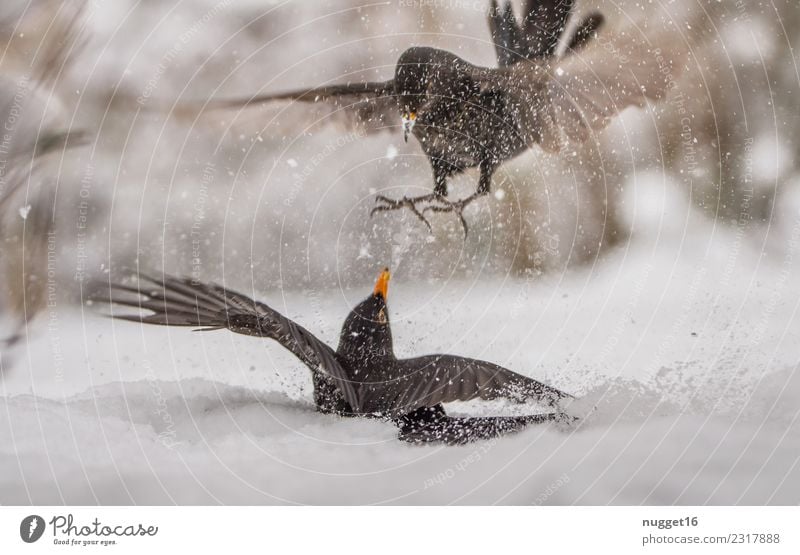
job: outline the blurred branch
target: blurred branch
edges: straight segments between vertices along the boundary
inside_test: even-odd
[[[51,174],[46,160],[48,155],[69,150],[86,143],[86,135],[83,131],[64,129],[59,117],[50,107],[56,86],[62,76],[70,67],[84,43],[82,39],[85,3],[81,0],[72,2],[39,1],[17,14],[0,19],[0,28],[4,33],[4,51],[14,53],[5,58],[1,70],[4,78],[0,85],[0,114],[6,132],[0,145],[0,227],[3,239],[0,264],[4,287],[0,292],[4,319],[11,322],[12,332],[1,344],[7,349],[25,336],[27,325],[46,304],[48,265],[48,241],[54,231],[55,178]],[[14,43],[24,36],[30,41],[38,41],[29,48],[18,48]]]

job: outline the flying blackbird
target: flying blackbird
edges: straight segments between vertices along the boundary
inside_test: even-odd
[[[518,430],[531,423],[570,420],[562,412],[515,417],[450,417],[445,412],[441,403],[479,399],[507,398],[520,402],[531,399],[554,407],[571,396],[554,388],[491,363],[457,356],[439,354],[399,360],[394,354],[386,300],[390,275],[388,269],[381,272],[372,294],[349,313],[342,327],[336,352],[304,328],[266,305],[218,285],[199,283],[189,278],[141,276],[138,285],[97,283],[91,299],[153,312],[149,314],[112,314],[115,318],[151,324],[194,327],[203,330],[227,329],[237,333],[273,339],[297,356],[312,372],[315,404],[319,411],[347,416],[367,416],[391,419],[400,429],[400,438],[412,442],[432,442],[461,443],[493,437]]]
[[[549,152],[559,152],[569,144],[583,141],[607,125],[615,114],[632,105],[643,106],[647,99],[660,99],[668,92],[690,51],[675,22],[682,18],[662,13],[659,21],[641,22],[619,32],[597,34],[605,19],[595,12],[569,26],[574,0],[527,0],[523,20],[516,20],[510,2],[502,9],[492,0],[489,22],[499,68],[478,67],[448,51],[416,45],[400,54],[392,80],[341,84],[211,103],[209,107],[238,107],[275,101],[297,101],[317,104],[352,123],[373,131],[397,128],[392,122],[400,120],[406,141],[410,133],[417,138],[433,169],[434,187],[432,194],[395,200],[379,195],[372,213],[407,208],[430,228],[424,212],[454,212],[467,233],[463,210],[471,202],[489,192],[494,171],[503,162],[537,145]],[[447,200],[447,178],[477,166],[481,176],[475,193],[459,201]],[[312,114],[313,119],[336,120]]]

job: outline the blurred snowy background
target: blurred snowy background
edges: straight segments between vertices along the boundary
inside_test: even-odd
[[[692,63],[665,103],[624,113],[612,126],[575,151],[558,157],[534,150],[500,167],[490,196],[467,209],[472,231],[465,242],[456,218],[437,217],[431,234],[415,219],[396,213],[368,218],[376,193],[423,192],[432,186],[429,167],[416,142],[403,143],[401,132],[363,138],[336,127],[299,128],[303,106],[196,114],[172,109],[174,103],[243,96],[338,81],[389,78],[399,53],[414,43],[446,48],[477,64],[495,65],[486,19],[488,0],[293,1],[243,0],[55,2],[5,0],[0,11],[0,171],[2,324],[9,340],[2,350],[0,502],[297,502],[798,503],[800,304],[800,10],[795,0],[740,0],[723,3],[710,41],[695,45]],[[213,280],[254,294],[335,344],[342,318],[368,291],[380,267],[393,268],[390,302],[398,354],[446,351],[486,358],[585,396],[596,406],[588,429],[567,435],[543,428],[484,447],[418,449],[394,444],[392,427],[373,422],[344,422],[308,412],[310,377],[277,346],[246,338],[114,324],[81,302],[87,279],[137,266]],[[579,2],[580,9],[600,8],[612,24],[645,16],[661,2]],[[478,175],[471,171],[455,180],[455,196],[471,193]],[[467,413],[520,411],[520,407],[461,407]]]
[[[795,51],[800,23],[795,2],[731,2],[714,21],[714,39],[695,46],[692,63],[668,102],[645,110],[629,110],[608,130],[572,153],[557,157],[535,150],[503,166],[494,182],[495,196],[469,209],[475,232],[464,243],[454,218],[438,217],[433,234],[397,213],[368,218],[376,190],[389,194],[430,188],[430,171],[416,143],[403,144],[400,131],[363,139],[336,127],[293,125],[303,106],[270,111],[262,107],[189,115],[171,110],[174,103],[236,97],[338,81],[389,78],[399,53],[411,44],[431,44],[454,51],[477,64],[495,65],[486,19],[488,2],[268,2],[90,2],[79,16],[73,34],[62,37],[52,24],[70,17],[71,2],[4,2],[2,63],[8,97],[41,60],[41,47],[54,43],[65,57],[50,81],[36,91],[36,100],[46,104],[52,127],[87,130],[87,145],[56,158],[38,180],[56,180],[57,272],[65,289],[74,289],[75,273],[93,275],[103,268],[133,264],[253,286],[259,291],[278,286],[346,286],[369,283],[377,266],[391,264],[398,280],[440,283],[456,276],[472,279],[479,275],[522,277],[594,264],[644,231],[683,231],[689,209],[698,211],[720,226],[741,231],[752,244],[782,250],[798,209],[798,72]],[[613,24],[647,14],[646,6],[632,2],[579,2],[584,11],[598,6]],[[665,213],[664,218],[637,217],[673,196],[685,200],[683,212]],[[456,195],[471,192],[477,175],[471,172],[456,180]],[[30,194],[6,201],[12,214],[30,204]],[[37,129],[42,118],[34,111],[24,121]]]

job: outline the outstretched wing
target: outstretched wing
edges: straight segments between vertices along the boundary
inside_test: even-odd
[[[583,48],[590,40],[605,22],[604,16],[598,12],[594,12],[585,17],[580,23],[572,35],[566,49],[567,54],[573,53]]]
[[[207,110],[224,110],[241,109],[269,105],[273,108],[285,108],[287,103],[300,103],[302,110],[293,110],[288,119],[295,125],[299,122],[306,125],[331,124],[342,124],[349,128],[371,133],[388,130],[399,124],[400,119],[393,81],[384,82],[366,82],[334,85],[253,96],[245,98],[225,100],[213,100],[196,108]]]
[[[335,351],[304,328],[263,303],[254,300],[244,295],[215,284],[200,283],[190,278],[178,278],[169,276],[153,277],[140,274],[138,285],[127,285],[104,282],[95,282],[90,298],[94,301],[149,311],[150,314],[112,314],[113,318],[151,324],[175,326],[188,326],[203,330],[227,329],[242,334],[273,339],[289,350],[314,372],[320,372],[331,377],[349,405],[358,411],[360,404],[357,393],[349,379],[346,371],[337,360]]]
[[[572,396],[552,387],[489,362],[451,355],[430,355],[417,358],[398,360],[398,378],[374,384],[364,383],[361,388],[362,402],[367,410],[377,410],[397,414],[404,414],[423,407],[432,407],[440,403],[469,400],[479,398],[484,400],[506,398],[519,402],[533,400],[553,406],[561,400]]]
[[[524,7],[524,13],[520,22],[516,19],[510,0],[506,1],[504,8],[500,8],[496,0],[492,0],[489,18],[489,25],[496,52],[498,63],[501,67],[507,67],[525,59],[532,60],[552,57],[555,53],[561,36],[564,31],[575,0],[526,0]]]
[[[649,14],[647,19],[620,30],[599,35],[595,41],[578,52],[571,53],[548,68],[541,95],[543,99],[533,107],[531,118],[538,130],[538,141],[545,150],[558,152],[571,142],[584,142],[595,132],[607,126],[615,115],[630,106],[643,107],[648,100],[659,100],[665,97],[689,61],[692,47],[702,41],[703,15],[695,6],[694,10],[661,7],[657,13]],[[575,46],[580,46],[587,41],[583,35],[594,32],[590,21],[589,26],[577,33]]]

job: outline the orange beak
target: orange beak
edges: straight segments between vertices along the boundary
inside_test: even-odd
[[[388,268],[385,268],[379,276],[374,289],[373,295],[378,296],[378,295],[382,296],[385,301],[387,299],[388,291],[388,285],[390,278],[390,273]]]

